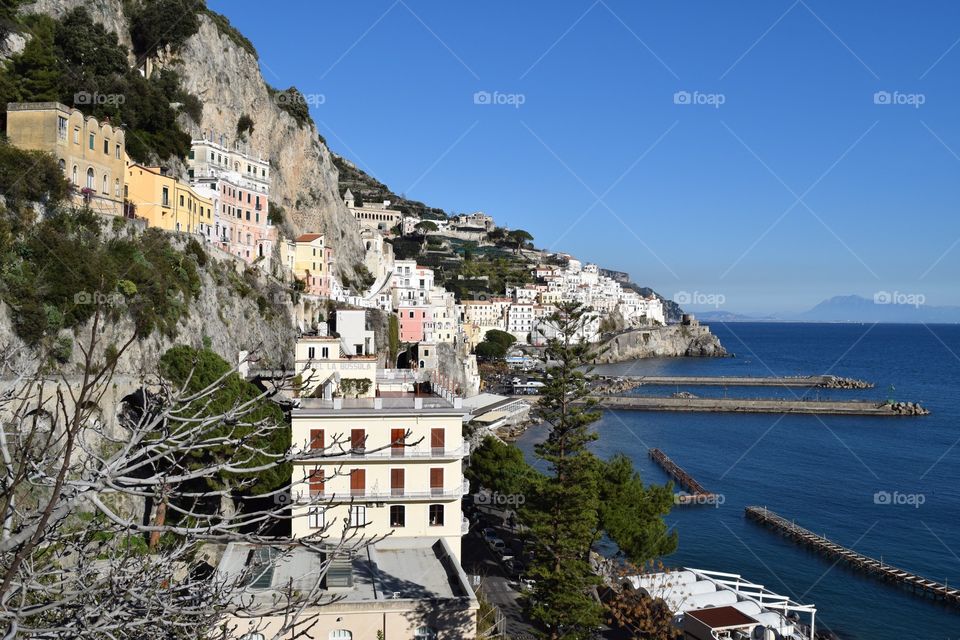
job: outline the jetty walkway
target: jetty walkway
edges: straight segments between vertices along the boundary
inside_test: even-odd
[[[907,416],[926,415],[930,412],[915,403],[880,403],[869,401],[852,401],[785,399],[697,398],[677,397],[659,397],[628,395],[618,395],[604,396],[590,396],[599,402],[603,408],[629,410],[652,411],[723,412],[752,413],[805,414],[884,416]]]
[[[764,377],[750,376],[673,376],[639,375],[612,376],[626,380],[637,386],[645,385],[680,386],[758,386],[847,389],[865,389],[874,387],[872,383],[861,380],[830,375],[792,376],[781,377],[777,376]]]
[[[651,448],[648,452],[650,457],[656,462],[675,480],[690,493],[686,495],[680,494],[675,497],[678,504],[707,503],[716,496],[711,492],[707,491],[704,487],[658,448]]]
[[[842,561],[861,572],[898,585],[910,590],[919,595],[929,596],[936,600],[955,606],[960,606],[960,590],[948,586],[874,559],[837,544],[802,527],[763,507],[748,506],[745,513],[748,518],[777,531],[789,538],[814,550],[824,556]]]

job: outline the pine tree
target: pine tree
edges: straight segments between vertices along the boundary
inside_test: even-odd
[[[531,616],[547,629],[546,636],[552,640],[588,637],[601,621],[601,611],[590,590],[600,582],[591,569],[589,555],[598,516],[597,460],[586,448],[597,436],[588,427],[601,417],[594,401],[590,400],[585,367],[593,357],[591,344],[578,341],[589,319],[590,310],[570,303],[561,305],[549,319],[558,336],[548,342],[547,357],[558,364],[549,370],[549,379],[542,391],[539,406],[540,417],[552,427],[546,441],[536,447],[536,455],[547,464],[547,474],[536,486],[525,515],[535,544],[534,557],[530,573],[537,581],[529,599]]]

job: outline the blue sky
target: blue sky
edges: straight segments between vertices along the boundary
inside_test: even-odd
[[[331,147],[404,195],[454,212],[483,210],[507,226],[530,230],[539,245],[566,251],[607,267],[630,272],[634,280],[670,296],[683,292],[722,297],[725,309],[744,312],[802,310],[831,295],[885,291],[921,294],[933,305],[960,304],[960,109],[960,3],[949,0],[919,2],[794,0],[645,2],[608,0],[473,3],[424,0],[341,2],[290,0],[266,6],[251,0],[208,0],[255,42],[267,82],[318,96],[311,113]]]

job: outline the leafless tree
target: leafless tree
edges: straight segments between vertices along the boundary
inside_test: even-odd
[[[308,634],[319,608],[333,600],[321,584],[331,560],[375,542],[360,528],[334,522],[306,538],[292,539],[271,535],[278,523],[292,519],[291,495],[303,505],[323,507],[325,503],[298,486],[284,487],[257,499],[237,497],[264,472],[320,455],[342,455],[344,444],[335,440],[324,451],[310,450],[311,443],[294,443],[283,453],[265,450],[261,444],[286,426],[273,420],[249,420],[255,405],[273,390],[212,415],[210,402],[232,371],[199,391],[189,392],[186,384],[176,386],[155,373],[140,377],[138,398],[112,420],[103,418],[99,407],[111,403],[117,362],[134,342],[133,337],[120,345],[103,345],[105,314],[97,310],[79,347],[83,356],[82,374],[69,377],[38,365],[29,370],[13,370],[14,355],[4,348],[0,357],[0,524],[0,638],[227,639],[257,631],[259,618],[270,615],[283,621],[273,638],[297,638]],[[326,560],[311,589],[279,588],[268,603],[247,596],[257,566],[229,578],[215,570],[218,554],[230,541],[269,545],[277,558],[304,548],[324,553]],[[240,629],[228,621],[251,620]]]

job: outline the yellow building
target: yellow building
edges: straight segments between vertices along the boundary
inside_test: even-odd
[[[125,168],[125,132],[121,126],[114,127],[109,121],[101,122],[91,116],[86,116],[80,111],[55,102],[41,103],[8,103],[7,108],[7,135],[12,145],[23,149],[44,151],[55,156],[61,169],[71,184],[74,202],[79,206],[88,206],[96,212],[114,215],[124,215],[123,203]]]
[[[203,197],[190,186],[164,174],[160,167],[147,167],[133,162],[127,166],[126,181],[126,197],[136,217],[146,219],[150,227],[156,227],[169,231],[180,231],[190,233],[205,233],[205,229],[213,223],[213,199]]]

